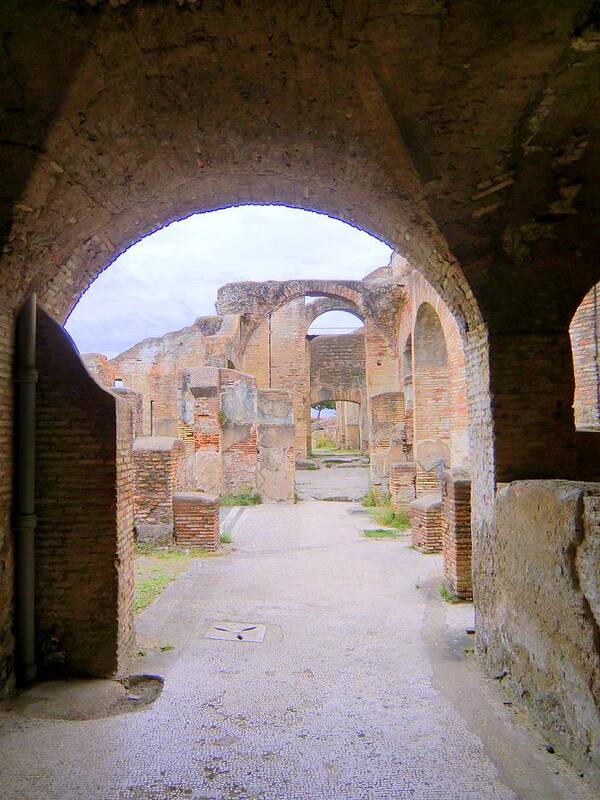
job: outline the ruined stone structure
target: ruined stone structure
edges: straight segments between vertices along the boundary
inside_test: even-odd
[[[589,769],[600,768],[598,533],[593,517],[600,492],[597,432],[576,429],[573,408],[575,381],[569,327],[582,301],[600,279],[598,176],[600,65],[598,6],[589,0],[488,3],[245,3],[179,0],[23,4],[7,1],[0,15],[5,66],[1,73],[3,163],[0,388],[2,401],[0,465],[0,681],[9,690],[15,682],[15,545],[33,519],[12,506],[19,464],[13,464],[15,321],[28,293],[35,291],[48,319],[62,323],[95,276],[140,237],[189,214],[246,202],[281,203],[323,212],[355,224],[388,242],[419,273],[426,310],[414,303],[398,341],[394,302],[371,292],[353,298],[366,321],[365,350],[382,370],[372,376],[367,392],[387,409],[398,394],[417,411],[405,438],[420,500],[443,489],[427,468],[437,459],[453,470],[467,466],[471,484],[473,582],[478,656],[486,671],[505,671],[516,696],[528,702],[548,737]],[[91,382],[56,329],[41,368],[38,451],[38,532],[54,541],[40,561],[35,604],[44,628],[62,638],[67,664],[92,675],[123,671],[131,632],[131,461],[123,439],[133,426],[128,403]],[[439,340],[440,326],[446,339],[432,363],[414,336]],[[441,407],[449,409],[450,419],[426,432]],[[220,324],[246,309],[230,310],[224,294]],[[260,309],[275,315],[283,303],[275,296]],[[586,392],[578,395],[578,417],[588,416]],[[431,368],[444,368],[447,385],[435,384]],[[91,547],[76,547],[92,520]],[[383,435],[370,445],[372,454],[385,448]],[[68,373],[76,383],[69,392],[61,388]],[[419,397],[426,397],[426,417],[418,415]],[[177,435],[169,426],[152,435]],[[451,341],[462,342],[462,362]],[[62,419],[65,435],[52,426]],[[396,363],[400,382],[391,381]]]

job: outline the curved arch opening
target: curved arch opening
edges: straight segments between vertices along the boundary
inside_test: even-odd
[[[319,314],[311,323],[307,332],[307,336],[321,336],[325,335],[329,336],[350,335],[364,328],[364,321],[358,313],[343,309],[332,309]]]

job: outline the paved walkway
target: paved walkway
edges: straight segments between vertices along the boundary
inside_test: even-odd
[[[298,497],[302,500],[342,500],[359,501],[364,497],[369,487],[369,468],[365,466],[325,466],[321,459],[322,467],[317,470],[296,470],[296,489]]]
[[[473,644],[463,631],[472,621],[471,606],[447,606],[438,596],[440,558],[416,554],[405,541],[377,541],[362,537],[366,517],[348,513],[349,504],[306,502],[293,506],[261,506],[245,509],[232,528],[236,551],[226,557],[199,561],[139,618],[140,671],[158,672],[166,678],[163,693],[154,704],[134,714],[82,722],[0,717],[0,796],[5,800],[161,800],[179,798],[198,800],[389,800],[397,798],[416,800],[590,800],[595,794],[556,757],[545,752],[542,740],[503,702],[495,682],[483,679],[471,656],[464,651]],[[204,639],[209,624],[223,619],[267,625],[264,643]]]

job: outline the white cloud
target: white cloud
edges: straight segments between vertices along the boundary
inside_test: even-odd
[[[348,224],[315,213],[279,206],[242,206],[193,216],[172,224],[137,243],[117,259],[92,285],[71,314],[66,326],[81,352],[101,352],[111,357],[149,336],[158,336],[192,323],[197,317],[213,314],[218,288],[225,283],[244,280],[262,281],[271,279],[310,278],[359,279],[374,269],[388,263],[391,251],[387,245]]]

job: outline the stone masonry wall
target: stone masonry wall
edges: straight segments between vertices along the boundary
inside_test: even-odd
[[[578,760],[588,776],[600,777],[600,580],[598,569],[600,558],[600,485],[561,480],[528,481],[510,483],[498,493],[496,527],[497,548],[494,563],[494,577],[487,587],[490,625],[487,629],[485,657],[494,669],[507,670],[506,682],[528,706],[554,746]]]
[[[133,582],[132,559],[133,533],[133,504],[131,455],[132,421],[129,405],[103,389],[89,376],[71,342],[61,327],[43,312],[38,313],[38,361],[36,497],[38,524],[36,535],[36,619],[38,639],[44,652],[55,651],[55,660],[47,666],[56,669],[63,653],[65,673],[98,676],[114,675],[124,668],[128,650],[133,638]]]

